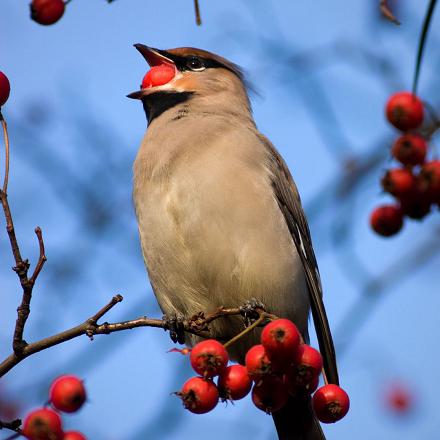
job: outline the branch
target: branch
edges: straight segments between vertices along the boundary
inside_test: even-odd
[[[0,430],[5,429],[7,429],[15,432],[16,434],[11,437],[7,437],[9,438],[6,440],[14,439],[21,435],[21,431],[20,427],[22,423],[21,419],[17,419],[10,422],[4,422],[0,420]]]
[[[14,352],[0,364],[0,378],[4,375],[20,362],[31,355],[80,336],[85,335],[93,340],[94,335],[103,334],[108,334],[120,331],[133,329],[139,327],[154,327],[169,330],[168,324],[163,319],[152,319],[145,316],[132,320],[114,323],[106,323],[98,324],[98,320],[111,310],[115,305],[123,300],[122,295],[117,295],[94,315],[81,324],[57,334],[40,340],[34,343],[26,344],[20,352]],[[248,315],[242,308],[227,308],[221,307],[216,311],[205,316],[203,311],[183,322],[183,327],[184,331],[198,336],[209,337],[209,324],[220,317],[238,315]],[[255,309],[255,316],[260,324],[264,318],[269,320],[277,318],[261,309]]]
[[[2,125],[5,145],[5,170],[3,187],[0,190],[0,199],[3,209],[6,222],[6,227],[15,263],[13,270],[17,273],[23,292],[21,303],[17,310],[17,317],[13,339],[13,349],[16,354],[23,350],[27,344],[23,337],[26,322],[30,313],[30,305],[33,287],[46,259],[41,229],[38,226],[35,230],[39,243],[40,253],[39,259],[32,276],[28,279],[28,272],[30,265],[27,259],[23,260],[17,240],[12,216],[8,201],[7,192],[9,173],[9,142],[7,125],[0,111],[0,121]]]

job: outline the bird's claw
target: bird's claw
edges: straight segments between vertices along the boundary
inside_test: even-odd
[[[162,316],[162,321],[164,325],[165,330],[169,330],[171,339],[175,343],[184,344],[185,340],[185,327],[184,325],[185,321],[184,316],[180,313],[176,313],[178,314],[166,315]]]
[[[240,308],[240,313],[244,316],[247,326],[251,324],[253,320],[254,321],[259,318],[261,310],[265,311],[266,309],[265,305],[260,301],[255,298],[251,298],[244,303]]]

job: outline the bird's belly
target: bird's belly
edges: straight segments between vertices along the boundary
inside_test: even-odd
[[[183,179],[171,179],[164,185],[149,185],[141,194],[135,195],[135,201],[143,253],[154,291],[163,312],[169,314],[179,312],[188,317],[200,312],[209,313],[221,306],[232,307],[241,305],[250,298],[256,298],[264,304],[269,312],[292,319],[306,335],[309,302],[305,279],[300,260],[281,213],[274,198],[263,196],[264,191],[249,180],[237,181],[234,176],[220,184],[214,179],[193,175],[189,178],[187,173]],[[222,339],[228,338],[241,329],[241,320],[235,319],[219,321],[212,327],[213,336]]]

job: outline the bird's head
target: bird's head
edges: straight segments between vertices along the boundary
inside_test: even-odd
[[[141,89],[128,95],[130,98],[142,100],[149,122],[154,118],[175,105],[188,101],[197,100],[197,107],[203,109],[207,106],[216,106],[221,108],[222,104],[229,106],[234,101],[241,100],[246,108],[250,109],[249,101],[247,95],[242,71],[238,66],[222,57],[207,51],[189,47],[161,50],[149,47],[142,44],[134,44],[135,48],[140,52],[151,68],[151,74],[141,87]]]

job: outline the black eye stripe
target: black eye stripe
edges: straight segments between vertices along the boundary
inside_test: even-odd
[[[176,55],[164,50],[157,49],[157,52],[170,59],[174,62],[178,70],[183,71],[188,71],[192,70],[187,67],[187,63],[190,58],[196,57],[202,61],[206,69],[213,68],[222,68],[226,69],[234,74],[239,77],[240,80],[244,80],[242,71],[238,66],[232,63],[226,62],[222,62],[212,58],[206,58],[197,54],[195,54],[184,56]]]
[[[181,71],[189,70],[188,63],[192,60],[198,60],[202,63],[205,68],[227,68],[229,71],[228,67],[214,60],[201,57],[197,56],[193,56],[183,57],[174,55],[170,57],[174,62],[177,68]]]

